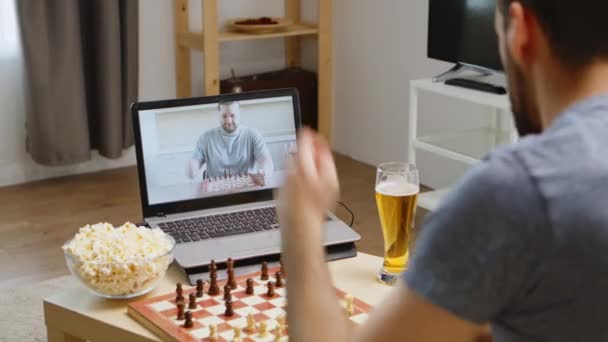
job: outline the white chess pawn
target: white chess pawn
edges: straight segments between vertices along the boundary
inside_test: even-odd
[[[242,342],[241,333],[241,328],[239,327],[234,327],[233,330],[234,335],[232,341],[233,342]]]
[[[217,325],[213,324],[209,326],[209,340],[212,341],[217,341],[218,338],[217,333]]]

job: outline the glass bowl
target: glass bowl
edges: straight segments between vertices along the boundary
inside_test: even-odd
[[[175,241],[171,236],[165,235],[171,244],[170,250],[166,253],[157,257],[148,259],[131,260],[126,262],[113,262],[109,263],[88,261],[82,261],[76,256],[64,251],[66,263],[72,274],[88,289],[94,294],[105,298],[116,299],[127,299],[143,295],[153,290],[164,277],[174,258],[173,253],[175,245]],[[71,240],[69,240],[65,245],[69,244]]]

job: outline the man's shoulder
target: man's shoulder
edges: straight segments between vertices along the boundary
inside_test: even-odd
[[[509,188],[516,184],[525,184],[530,182],[530,176],[526,164],[520,157],[520,153],[522,146],[518,144],[511,144],[499,148],[484,158],[480,164],[473,169],[470,177],[476,179],[476,181],[498,189],[505,188]]]
[[[199,138],[199,142],[206,142],[214,139],[220,135],[218,128],[211,128],[213,129],[209,129],[201,134]]]
[[[465,203],[472,206],[484,207],[494,212],[517,213],[524,213],[529,208],[542,208],[542,199],[526,165],[519,156],[520,146],[510,145],[498,149],[486,157],[463,177],[446,199],[445,204],[459,206]]]

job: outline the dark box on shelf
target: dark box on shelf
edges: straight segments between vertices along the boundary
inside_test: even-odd
[[[243,91],[249,91],[266,90],[284,88],[297,88],[299,92],[303,125],[316,129],[318,128],[318,86],[316,73],[299,68],[289,68],[283,70],[252,75],[241,77],[234,77],[220,81],[220,91],[222,94],[231,93],[238,87]]]

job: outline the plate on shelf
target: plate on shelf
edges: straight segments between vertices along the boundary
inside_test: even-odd
[[[289,20],[283,18],[267,17],[262,17],[260,18],[239,18],[233,19],[229,21],[228,25],[232,30],[244,33],[254,34],[258,34],[280,32],[286,30],[291,23]]]

